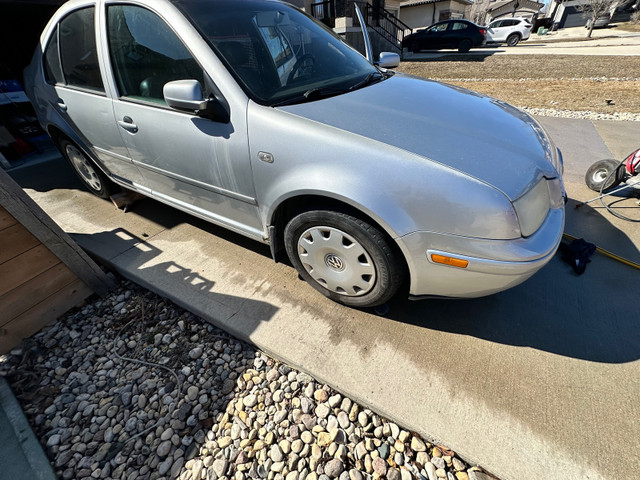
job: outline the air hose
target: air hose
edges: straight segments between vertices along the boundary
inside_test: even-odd
[[[608,257],[627,265],[640,270],[640,264],[631,261],[613,253],[600,247],[596,246],[596,251]],[[563,233],[563,237],[569,240],[576,240],[578,238],[566,233]]]

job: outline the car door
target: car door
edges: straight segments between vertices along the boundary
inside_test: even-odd
[[[140,181],[140,173],[131,160],[113,118],[113,107],[111,99],[106,95],[98,59],[98,54],[96,46],[95,7],[86,7],[71,12],[56,25],[48,41],[44,54],[45,81],[55,90],[55,108],[74,133],[80,138],[85,147],[91,149],[96,157],[111,174],[128,183]]]
[[[434,25],[423,32],[422,38],[420,40],[420,48],[425,49],[438,49],[442,48],[445,44],[445,36],[449,23],[440,23]]]
[[[221,123],[169,108],[164,100],[163,87],[169,81],[192,79],[199,80],[205,99],[214,87],[212,79],[207,75],[177,34],[157,13],[138,5],[107,4],[106,23],[110,63],[118,95],[114,100],[114,113],[123,139],[135,163],[141,170],[144,186],[154,197],[194,214],[248,235],[258,237],[263,236],[263,227],[259,218],[250,163],[245,113],[236,111],[230,123]]]
[[[488,26],[486,36],[488,42],[496,42],[503,41],[506,39],[506,35],[504,34],[505,30],[503,27],[504,20],[498,20],[493,22]]]
[[[462,40],[466,38],[472,39],[472,35],[469,31],[470,25],[464,22],[455,21],[450,23],[446,33],[446,46],[450,48],[457,48]]]

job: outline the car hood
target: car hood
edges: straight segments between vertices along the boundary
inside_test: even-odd
[[[503,102],[462,88],[401,74],[397,74],[385,81],[345,94],[317,101],[278,108],[290,113],[390,145],[420,156],[427,160],[440,163],[494,186],[514,201],[542,177],[552,178],[558,175],[553,166],[553,146],[538,123],[525,113]]]

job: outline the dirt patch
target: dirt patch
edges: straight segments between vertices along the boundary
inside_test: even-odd
[[[640,23],[637,23],[628,22],[624,23],[620,23],[615,26],[619,30],[627,31],[632,32],[640,32]]]
[[[640,57],[596,56],[516,55],[506,55],[485,57],[470,55],[451,55],[427,61],[403,62],[398,70],[421,77],[439,80],[486,94],[518,106],[575,110],[589,110],[601,113],[623,112],[640,113]]]

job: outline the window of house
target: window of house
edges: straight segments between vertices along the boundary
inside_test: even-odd
[[[104,93],[104,88],[100,72],[97,54],[94,17],[95,13],[93,6],[74,11],[62,20],[59,25],[59,45],[62,69],[66,85],[79,87]],[[53,49],[50,53],[53,57]]]
[[[108,36],[111,62],[120,97],[143,100],[165,105],[163,87],[168,82],[176,80],[193,79],[198,80],[204,92],[204,72],[189,51],[169,26],[153,12],[138,6],[113,5],[108,7]]]

